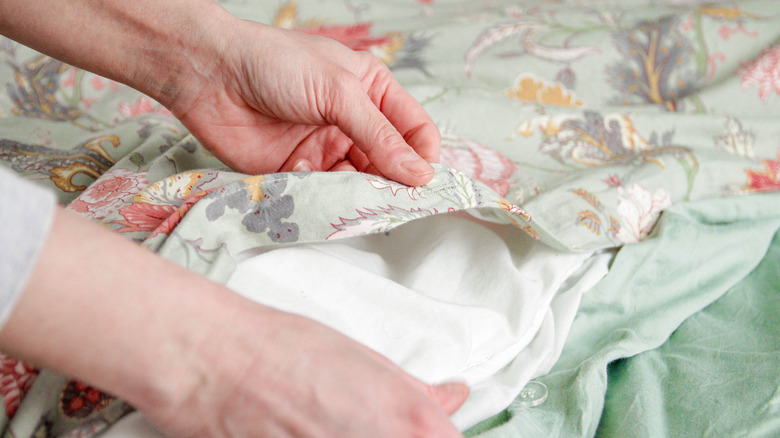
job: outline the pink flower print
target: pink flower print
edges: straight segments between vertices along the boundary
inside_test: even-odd
[[[74,87],[75,85],[76,68],[70,68],[68,74],[62,79],[60,83],[61,87]]]
[[[764,170],[757,170],[745,169],[748,181],[746,188],[747,190],[755,192],[760,192],[780,190],[780,154],[778,160],[761,160],[764,166]]]
[[[121,115],[127,118],[130,118],[138,115],[150,113],[167,114],[171,114],[170,111],[156,103],[146,96],[141,96],[133,103],[121,102],[118,108]]]
[[[125,219],[121,221],[114,221],[114,224],[122,225],[125,227],[115,230],[120,233],[143,231],[149,231],[153,232],[146,238],[152,238],[159,234],[169,234],[179,223],[193,205],[213,190],[206,190],[180,198],[184,202],[178,206],[167,204],[153,204],[141,202],[135,202],[120,209],[119,214]]]
[[[635,183],[627,189],[619,188],[618,205],[617,209],[620,216],[621,227],[615,236],[624,243],[633,243],[638,242],[648,235],[651,231],[662,210],[672,205],[669,193],[664,189],[659,189],[654,193],[640,185]]]
[[[93,98],[82,97],[80,100],[81,104],[83,105],[85,109],[89,110],[91,106],[96,100],[97,99]]]
[[[132,196],[148,185],[145,173],[134,173],[126,169],[112,169],[107,172],[86,189],[81,195],[67,207],[72,210],[89,219],[98,220],[103,219],[112,212],[127,204]]]
[[[95,76],[90,82],[94,90],[99,92],[105,88],[105,85],[102,78],[98,76]]]
[[[617,175],[612,175],[605,179],[604,178],[604,182],[609,186],[614,188],[618,188],[622,186],[622,183],[620,179]]]
[[[2,394],[6,415],[9,419],[13,417],[17,411],[22,400],[31,387],[39,372],[30,365],[1,353],[0,354],[0,396]]]
[[[133,203],[120,209],[119,214],[125,219],[122,221],[115,221],[114,223],[125,226],[116,231],[121,233],[143,231],[152,231],[156,229],[165,222],[178,210],[174,205],[160,204]]]
[[[709,71],[706,78],[707,80],[711,80],[715,75],[717,67],[718,62],[724,63],[726,59],[724,54],[721,52],[716,52],[706,58],[707,63],[709,67]]]
[[[722,25],[718,31],[720,35],[724,40],[728,40],[732,34],[739,33],[743,34],[750,37],[754,37],[754,38],[758,36],[758,32],[751,32],[747,30],[741,21],[736,27],[732,29],[726,25]]]
[[[496,151],[476,142],[464,139],[456,139],[445,134],[442,143],[440,157],[441,164],[460,170],[470,177],[480,181],[492,189],[502,197],[506,196],[513,182],[510,178],[517,169],[513,161]]]
[[[743,64],[738,73],[741,77],[743,90],[756,85],[759,87],[759,96],[762,102],[765,102],[773,90],[780,95],[780,44],[779,44],[763,52],[759,58],[747,64]]]
[[[335,40],[352,49],[358,51],[371,51],[372,47],[376,46],[380,46],[392,43],[393,38],[388,36],[371,37],[370,32],[372,23],[360,23],[353,25],[333,25],[308,27],[297,29],[308,34],[323,36]]]

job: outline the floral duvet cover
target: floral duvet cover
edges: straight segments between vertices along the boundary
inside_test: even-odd
[[[513,437],[529,429],[582,437],[597,433],[602,413],[609,410],[605,383],[609,363],[660,347],[684,321],[743,281],[761,261],[778,226],[780,198],[770,193],[780,187],[780,3],[771,1],[716,3],[691,0],[596,1],[308,0],[281,2],[222,0],[223,7],[242,17],[335,39],[356,50],[369,51],[387,63],[401,83],[422,103],[442,131],[442,153],[435,180],[425,187],[410,188],[375,176],[353,173],[287,173],[251,176],[233,173],[206,152],[166,110],[148,98],[114,82],[64,64],[7,40],[0,40],[0,158],[17,172],[52,188],[67,207],[183,265],[221,282],[230,275],[236,254],[248,248],[285,243],[328,240],[386,231],[413,220],[463,210],[485,219],[515,225],[518,230],[561,250],[588,251],[622,248],[611,275],[583,307],[581,331],[605,336],[577,338],[586,347],[572,348],[547,383],[571,394],[534,412],[509,410],[468,433]],[[45,372],[3,355],[0,382],[7,436],[92,436],[132,409],[89,385]],[[621,297],[613,292],[635,284],[636,278],[624,277],[651,262],[667,263],[673,259],[700,277],[692,282],[681,270],[661,295],[663,271],[641,284],[646,290],[634,312],[672,306],[675,310],[645,321],[657,327],[640,342],[628,343],[603,331],[613,323],[594,303],[608,305]],[[719,278],[706,265],[715,250],[733,275]],[[766,267],[759,282],[771,290],[780,289],[777,271]],[[776,389],[780,377],[770,372],[767,378]],[[725,245],[743,245],[744,252],[732,252]],[[767,336],[780,337],[776,324]],[[658,423],[670,417],[660,409]],[[710,278],[718,287],[701,287]],[[607,318],[597,325],[592,315]]]

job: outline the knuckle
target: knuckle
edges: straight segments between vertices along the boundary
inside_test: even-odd
[[[355,51],[356,55],[361,62],[368,66],[375,67],[379,65],[385,66],[376,56],[371,53],[367,51]]]
[[[409,152],[406,148],[402,147],[398,144],[401,140],[400,134],[388,123],[382,121],[378,121],[375,131],[374,140],[374,145],[365,145],[368,149],[379,148],[387,153],[385,159],[393,160],[404,157]]]

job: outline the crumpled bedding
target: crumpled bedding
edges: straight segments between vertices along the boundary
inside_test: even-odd
[[[253,251],[240,255],[238,266],[226,285],[238,293],[269,306],[310,317],[334,328],[382,354],[422,381],[434,383],[455,380],[465,381],[471,388],[469,399],[451,418],[457,427],[464,429],[500,412],[512,402],[531,379],[547,373],[559,356],[583,293],[591,289],[607,272],[612,253],[575,253],[556,250],[530,238],[519,236],[508,226],[490,227],[462,216],[439,215],[422,221],[416,221],[385,234],[374,234],[357,238]]]
[[[651,239],[621,248],[604,279],[584,295],[560,358],[548,374],[538,379],[550,389],[546,402],[533,408],[514,407],[472,431],[472,435],[496,438],[527,436],[605,437],[688,436],[775,436],[780,429],[777,419],[780,379],[777,364],[780,357],[780,323],[775,306],[780,288],[780,271],[777,267],[780,238],[780,192],[754,196],[704,201],[673,206],[663,214],[657,234]]]
[[[774,292],[780,283],[771,264],[780,202],[772,192],[780,187],[780,84],[780,4],[773,2],[708,3],[691,0],[650,0],[631,2],[410,0],[387,2],[332,0],[285,2],[226,0],[220,3],[238,16],[333,38],[355,49],[370,51],[387,63],[404,87],[419,99],[443,132],[442,162],[431,185],[413,189],[373,176],[354,173],[249,175],[234,174],[212,157],[160,106],[126,87],[58,62],[7,40],[0,40],[0,80],[6,87],[0,98],[0,159],[15,171],[54,189],[67,207],[187,267],[224,283],[231,279],[243,251],[397,232],[439,216],[463,211],[558,251],[587,254],[620,248],[607,276],[584,295],[557,363],[541,380],[549,387],[548,401],[530,409],[516,404],[469,430],[467,435],[521,436],[535,430],[546,435],[579,436],[688,432],[685,417],[669,407],[679,385],[692,385],[714,395],[730,374],[715,363],[724,355],[695,355],[695,365],[682,370],[669,359],[688,355],[675,343],[712,309],[739,315],[734,324],[746,333],[759,324],[731,297],[755,282]],[[132,408],[102,392],[95,401],[84,399],[88,385],[33,368],[4,355],[1,359],[6,435],[91,436],[128,413]],[[777,432],[771,413],[777,404],[778,372],[766,369],[738,385],[751,394],[753,416],[726,403],[695,404],[716,412],[698,415],[692,434],[720,434],[723,423],[736,433]],[[772,315],[761,309],[766,355],[776,361],[778,329]],[[728,343],[740,358],[752,352],[748,344]],[[756,354],[750,363],[766,367]]]

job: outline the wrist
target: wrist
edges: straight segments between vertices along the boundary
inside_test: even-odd
[[[32,48],[67,63],[126,84],[169,106],[184,92],[190,93],[208,80],[208,76],[217,72],[228,32],[237,20],[213,0],[169,0],[165,1],[143,0],[132,1],[120,0],[87,1],[79,0],[2,0],[0,4],[0,33]],[[40,20],[42,16],[57,16],[57,20]]]
[[[82,380],[123,399],[144,412],[166,420],[157,422],[163,426],[180,412],[175,407],[185,405],[187,397],[197,397],[201,383],[208,374],[203,372],[215,364],[202,364],[203,352],[212,349],[214,327],[226,326],[240,305],[230,291],[174,264],[115,234],[59,208],[47,241],[28,283],[0,334],[0,348],[7,353],[41,367]]]
[[[135,44],[132,39],[126,39],[136,46],[130,52],[134,62],[134,68],[115,72],[119,81],[125,83],[151,97],[176,113],[187,107],[209,83],[215,83],[224,67],[223,57],[227,44],[227,32],[240,20],[229,13],[212,0],[193,2],[186,0],[182,6],[179,2],[172,2],[171,8],[161,8],[160,13],[169,15],[155,21],[144,35],[143,40]]]

